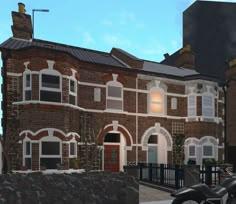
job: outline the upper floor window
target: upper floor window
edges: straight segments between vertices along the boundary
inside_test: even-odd
[[[150,113],[159,114],[165,113],[164,112],[164,96],[162,91],[161,93],[161,91],[154,88],[154,89],[151,90],[150,95]]]
[[[107,109],[123,110],[123,88],[122,84],[116,81],[112,81],[107,83],[107,88],[106,103]]]
[[[32,78],[31,80],[32,74],[31,76],[30,72],[25,72],[23,75],[23,96],[24,100],[31,100],[32,98]]]
[[[57,102],[61,102],[61,75],[56,72],[58,71],[44,70],[43,71],[40,75],[40,100],[42,101]]]
[[[203,95],[202,98],[202,116],[207,117],[214,117],[214,99],[212,95]]]
[[[193,117],[196,116],[196,96],[194,95],[189,95],[188,98],[188,115],[189,117]]]
[[[77,94],[77,84],[75,79],[70,79],[69,82],[69,103],[75,105],[77,104],[77,98],[76,100]]]

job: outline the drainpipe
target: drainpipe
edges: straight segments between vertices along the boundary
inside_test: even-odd
[[[227,122],[227,109],[226,111],[227,105],[227,91],[226,89],[227,85],[225,84],[223,85],[224,99],[224,158],[225,162],[228,162],[228,154],[227,149],[228,147],[227,142],[226,138],[227,140],[227,126],[226,128]]]
[[[138,75],[136,78],[136,166],[138,163],[138,114],[137,116],[138,112]]]
[[[11,57],[11,53],[10,50],[5,50],[6,52],[6,54],[2,55],[3,66],[2,69],[2,83],[3,87],[2,94],[2,116],[3,114],[2,120],[3,120],[2,124],[3,134],[3,138],[2,138],[5,142],[7,135],[6,133],[7,129],[7,60]],[[7,168],[7,161],[4,155],[3,158],[3,173],[6,174],[8,169]],[[4,151],[4,148],[3,149]]]

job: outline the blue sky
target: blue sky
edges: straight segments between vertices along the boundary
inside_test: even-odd
[[[35,12],[35,38],[82,47],[108,52],[114,47],[120,48],[140,58],[160,62],[163,58],[163,54],[168,52],[170,55],[182,46],[182,12],[192,4],[195,0],[119,0],[88,0],[84,1],[80,0],[69,0],[65,1],[61,0],[41,0],[39,1],[31,0],[20,1],[26,5],[26,13],[32,15],[32,9],[49,9],[50,13]],[[11,27],[12,24],[11,11],[18,11],[18,0],[0,0],[0,44],[12,36]],[[236,2],[236,0],[226,1],[227,2]],[[3,81],[0,78],[0,83]],[[2,132],[0,127],[0,133]]]

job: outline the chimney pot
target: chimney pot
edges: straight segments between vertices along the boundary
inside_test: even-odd
[[[169,53],[165,53],[164,56],[166,60],[169,56]]]
[[[26,10],[25,9],[25,4],[24,4],[20,2],[18,4],[18,12],[24,14],[25,14]]]

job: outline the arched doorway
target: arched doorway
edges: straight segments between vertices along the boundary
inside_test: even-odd
[[[168,162],[168,151],[172,151],[172,138],[168,131],[165,128],[161,127],[159,123],[156,123],[154,127],[151,127],[145,131],[144,135],[142,137],[142,142],[141,140],[142,146],[142,150],[145,151],[146,149],[147,153],[146,160],[148,163],[162,163],[167,164]]]
[[[123,134],[117,131],[110,131],[105,135],[103,144],[104,148],[103,157],[103,168],[104,170],[108,170],[114,172],[123,171],[123,166],[127,164],[127,159],[125,145],[126,147],[126,142],[124,137]]]

